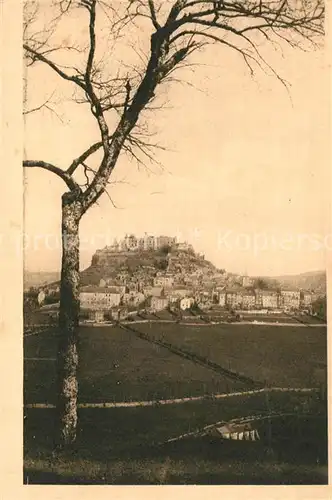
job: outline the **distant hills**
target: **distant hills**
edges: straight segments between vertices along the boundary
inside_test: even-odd
[[[267,280],[272,280],[280,284],[281,288],[288,289],[293,288],[307,290],[311,290],[319,294],[326,294],[326,271],[314,271],[302,273],[294,275],[288,275],[273,277],[263,277]]]
[[[24,283],[24,290],[27,290],[32,287],[38,287],[46,285],[59,280],[60,278],[60,272],[49,272],[37,271],[33,272],[29,271],[24,271],[24,277],[23,275]]]
[[[123,271],[130,276],[147,274],[152,276],[157,271],[167,269],[172,272],[192,272],[196,269],[204,270],[204,275],[208,276],[213,274],[218,271],[212,263],[201,258],[192,252],[171,253],[167,255],[161,251],[128,252],[110,253],[101,250],[96,252],[92,258],[91,265],[81,272],[81,281],[82,285],[95,285],[99,284],[101,278],[111,278],[116,276],[119,272]],[[321,295],[326,294],[326,271],[319,271],[307,272],[294,275],[287,275],[272,277],[259,276],[272,286],[280,286],[280,288],[289,289],[293,288],[307,290],[311,290]],[[60,277],[60,272],[36,272],[24,271],[24,289],[26,290],[32,287],[39,287],[59,281]]]

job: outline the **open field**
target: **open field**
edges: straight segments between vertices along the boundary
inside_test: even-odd
[[[245,390],[249,388],[247,384],[230,379],[178,356],[167,349],[138,338],[133,333],[112,326],[108,327],[81,327],[79,352],[80,356],[79,381],[80,385],[80,400],[84,402],[127,401],[176,398]],[[318,328],[277,327],[260,325],[220,325],[199,327],[161,323],[131,325],[136,331],[143,332],[153,339],[161,340],[213,361],[226,369],[243,375],[268,386],[291,387],[318,387],[325,379],[320,367],[326,365],[326,331],[324,327]],[[54,329],[25,339],[25,401],[31,403],[53,403],[55,396],[55,375],[56,337]]]
[[[133,328],[146,333],[153,338],[163,340],[192,352],[199,354],[231,370],[252,378],[267,385],[286,387],[317,387],[322,381],[322,375],[318,369],[321,365],[327,364],[327,335],[325,327],[301,328],[295,326],[279,327],[260,325],[243,325],[239,324],[225,325],[213,325],[208,327],[190,326],[171,324],[136,324]]]
[[[244,383],[229,380],[189,361],[172,354],[168,350],[139,339],[134,335],[117,327],[81,327],[79,351],[80,357],[79,377],[80,393],[80,402],[126,401],[164,399],[246,390]],[[55,361],[50,361],[56,357],[56,338],[54,332],[48,332],[30,337],[25,340],[25,402],[30,403],[55,403]]]
[[[218,400],[209,398],[199,401],[146,407],[79,410],[78,440],[72,453],[51,457],[55,412],[51,409],[25,409],[24,456],[25,469],[24,478],[31,484],[327,484],[325,403],[314,393],[273,392],[235,396]],[[208,395],[247,390],[246,384],[228,378],[138,337],[132,332],[116,327],[82,327],[80,333],[80,361],[79,378],[81,402],[132,401]],[[159,338],[252,377],[265,377],[270,385],[308,387],[319,385],[319,379],[314,377],[316,364],[326,362],[326,332],[324,328],[271,327],[243,325],[226,325],[197,327],[172,324],[145,324],[131,325],[155,339]],[[166,442],[218,422],[249,416],[270,415],[275,412],[289,412],[296,415],[311,415],[314,420],[300,435],[296,424],[296,432],[284,433],[285,424],[274,425],[269,443],[265,439],[252,443],[222,441],[210,436],[181,439],[171,444]],[[55,403],[55,389],[56,331],[51,330],[26,338],[24,342],[25,370],[25,403]]]
[[[25,477],[29,476],[29,483],[89,484],[325,484],[327,480],[326,417],[304,417],[303,435],[299,436],[299,425],[278,421],[272,427],[272,441],[264,436],[264,428],[260,428],[261,440],[256,442],[227,442],[209,436],[186,439],[167,444],[168,439],[194,431],[221,420],[229,420],[236,416],[256,415],[280,410],[296,412],[297,417],[303,412],[309,415],[313,411],[316,415],[317,403],[315,396],[300,394],[279,394],[268,399],[260,395],[256,395],[220,401],[195,402],[165,407],[117,409],[80,410],[78,440],[72,453],[50,457],[54,422],[54,410],[25,410]]]

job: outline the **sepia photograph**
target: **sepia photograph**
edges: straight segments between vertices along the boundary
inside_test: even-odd
[[[18,234],[13,244],[23,257],[23,308],[22,485],[35,485],[328,485],[327,282],[328,257],[332,244],[329,212],[331,187],[329,157],[329,64],[326,56],[325,3],[321,0],[23,0],[23,86],[23,234]]]

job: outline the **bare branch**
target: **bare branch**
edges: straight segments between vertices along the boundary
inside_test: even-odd
[[[63,119],[62,118],[56,110],[51,105],[51,104],[55,105],[58,103],[52,102],[52,98],[55,92],[53,92],[50,97],[45,100],[44,102],[39,105],[32,108],[23,110],[23,115],[29,115],[33,113],[37,112],[43,109],[46,109],[52,113],[63,123]],[[26,101],[22,104],[26,105],[26,103],[27,99],[25,97],[24,101]]]
[[[79,165],[83,164],[89,157],[100,149],[103,145],[104,144],[100,141],[91,146],[86,150],[78,157],[74,160],[73,161],[69,167],[66,172],[68,175],[72,175],[75,171]]]
[[[96,0],[82,0],[82,4],[87,8],[90,14],[89,30],[90,38],[90,48],[86,68],[85,77],[87,85],[91,85],[91,74],[94,58],[96,47],[95,23],[96,19],[96,14],[95,10],[96,4]]]
[[[43,161],[31,160],[23,160],[23,167],[35,168],[41,168],[46,170],[55,174],[63,180],[71,191],[80,191],[78,184],[74,180],[69,174],[58,167],[51,164]]]
[[[61,0],[57,3],[59,3],[60,10],[62,14],[67,13],[70,8],[72,4],[72,0]]]
[[[251,74],[258,68],[271,73],[286,87],[286,82],[271,66],[260,51],[257,35],[272,45],[283,42],[300,49],[302,43],[313,43],[323,32],[324,5],[322,0],[299,0],[300,4],[294,4],[287,0],[245,0],[240,2],[229,0],[214,1],[202,0],[172,0],[171,9],[156,0],[130,0],[120,5],[117,10],[104,0],[77,0],[76,6],[85,9],[89,15],[87,24],[89,41],[85,50],[84,69],[80,71],[71,65],[72,72],[50,60],[47,55],[59,49],[48,41],[31,38],[32,42],[23,46],[32,59],[45,63],[61,77],[76,84],[76,88],[83,90],[83,95],[74,95],[74,101],[80,103],[89,103],[91,113],[98,123],[101,140],[93,144],[71,163],[65,174],[71,177],[80,165],[86,177],[86,189],[82,194],[82,205],[86,211],[104,192],[121,153],[125,152],[141,164],[143,158],[152,161],[156,160],[149,150],[156,146],[135,132],[142,124],[142,111],[160,108],[152,105],[155,101],[157,90],[163,82],[174,81],[173,72],[188,64],[190,55],[209,44],[222,45],[241,55]],[[107,74],[104,69],[105,61],[114,60],[105,52],[104,60],[97,63],[96,56],[99,32],[95,29],[97,11],[103,15],[103,11],[109,24],[109,34],[117,43],[121,40],[129,26],[143,32],[146,27],[146,18],[154,27],[150,40],[150,48],[146,60],[139,55],[140,62],[137,66],[130,61],[113,61],[118,65],[118,69]],[[53,0],[62,14],[69,15],[74,5],[74,0]],[[102,157],[95,171],[91,170],[86,161],[102,148]],[[137,54],[137,47],[132,42],[132,52]],[[37,15],[32,8],[30,18]]]
[[[80,87],[84,90],[86,90],[85,87],[84,83],[79,79],[77,75],[68,75],[64,72],[53,62],[47,58],[42,54],[39,53],[25,44],[23,44],[23,48],[35,59],[40,61],[46,64],[51,68],[62,78],[68,81],[70,81],[74,83]]]
[[[155,7],[154,2],[154,0],[148,0],[149,7],[151,16],[152,23],[156,30],[160,29],[161,26],[160,25],[157,20]]]
[[[107,189],[105,189],[104,193],[105,193],[112,204],[114,208],[119,209],[122,207],[118,207],[115,203]]]
[[[81,0],[84,7],[88,9],[89,15],[89,41],[90,45],[84,78],[86,84],[85,86],[86,94],[90,100],[92,113],[95,117],[98,123],[105,155],[107,155],[108,149],[108,142],[109,130],[103,113],[103,109],[100,100],[95,94],[91,79],[91,76],[95,53],[96,47],[95,25],[96,21],[96,0]]]

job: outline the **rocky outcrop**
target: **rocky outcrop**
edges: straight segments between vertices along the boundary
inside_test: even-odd
[[[192,276],[198,279],[214,275],[218,272],[214,265],[201,256],[196,254],[192,249],[186,250],[179,250],[176,248],[171,248],[166,254],[164,250],[159,250],[116,252],[110,252],[108,248],[96,251],[92,258],[91,265],[81,273],[82,285],[98,285],[101,279],[111,279],[128,282],[132,281],[151,280],[159,273],[167,273],[175,275],[180,279],[185,277]]]

